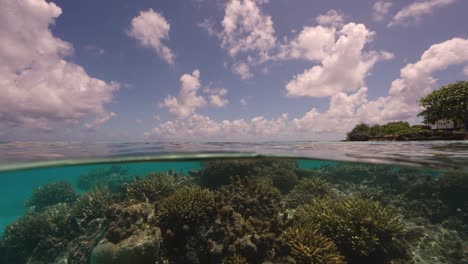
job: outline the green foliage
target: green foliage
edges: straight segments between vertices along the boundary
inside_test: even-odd
[[[52,182],[54,183],[49,183],[34,189],[32,193],[32,197],[27,201],[27,206],[35,206],[35,210],[39,211],[42,210],[48,206],[60,203],[66,203],[70,204],[76,201],[78,195],[73,189],[72,185],[67,182]]]
[[[31,255],[39,243],[44,241],[49,237],[66,237],[70,234],[67,232],[70,215],[70,209],[68,205],[64,204],[55,204],[57,205],[47,207],[45,210],[39,213],[30,213],[23,216],[11,224],[6,228],[2,237],[2,241],[6,249],[6,258],[8,259],[8,263],[26,263],[25,258]]]
[[[304,205],[310,203],[316,199],[335,196],[332,186],[326,181],[319,178],[313,178],[307,179],[307,178],[301,180],[292,190],[288,195],[286,201],[288,206],[294,208],[300,205]]]
[[[424,118],[424,123],[428,124],[432,124],[442,119],[464,121],[466,126],[468,119],[468,81],[459,81],[442,87],[438,90],[432,92],[420,100],[420,105],[426,109],[417,115]]]
[[[72,207],[72,215],[80,226],[86,226],[87,223],[96,218],[100,218],[104,217],[105,211],[112,202],[111,196],[109,191],[107,187],[96,187],[91,190],[80,197],[75,203]]]
[[[160,204],[156,205],[158,213],[158,219],[163,230],[171,229],[173,232],[181,229],[195,229],[199,225],[204,223],[211,218],[210,214],[213,210],[215,199],[214,193],[206,189],[196,186],[192,187],[184,187],[176,191],[171,195],[161,200]]]
[[[329,239],[319,233],[316,229],[306,228],[287,228],[281,235],[279,239],[289,250],[289,255],[293,257],[296,263],[327,263],[334,264],[345,263],[344,258],[339,253],[335,244]]]
[[[393,136],[397,136],[410,133],[415,133],[423,131],[426,127],[419,125],[410,126],[408,122],[400,121],[395,122],[390,122],[386,124],[382,125],[376,124],[372,126],[364,123],[361,123],[355,126],[351,131],[347,133],[348,138],[352,135],[358,134],[373,137]]]
[[[174,181],[172,177],[166,173],[155,173],[147,176],[142,180],[137,180],[129,184],[124,184],[122,190],[123,194],[126,199],[154,202],[159,200],[173,193],[174,189]]]
[[[392,256],[395,239],[404,233],[404,227],[397,214],[388,208],[382,207],[379,203],[359,198],[346,198],[337,200],[326,199],[318,200],[310,204],[298,207],[294,219],[297,227],[308,227],[311,225],[315,226],[319,232],[332,240],[338,247],[340,252],[345,256],[347,261],[351,263],[358,263],[365,261],[373,260],[377,263],[384,263],[390,259],[401,256]]]

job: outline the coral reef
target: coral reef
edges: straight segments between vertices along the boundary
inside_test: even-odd
[[[123,167],[117,166],[82,174],[80,186],[88,191],[79,196],[69,184],[65,182],[50,183],[35,189],[27,203],[30,207],[25,215],[7,227],[0,240],[0,263],[91,263],[95,264],[128,263],[268,263],[276,264],[323,263],[468,263],[468,249],[465,244],[468,238],[467,209],[468,177],[465,171],[442,172],[426,169],[369,164],[331,162],[317,169],[301,169],[293,159],[264,158],[260,159],[219,160],[204,162],[205,167],[197,171],[193,170],[187,175],[171,170],[166,173],[154,173],[142,178],[131,177]]]
[[[335,192],[330,184],[326,181],[319,178],[307,178],[301,180],[291,191],[287,196],[286,201],[288,207],[295,208],[301,205],[304,205],[312,202],[316,199],[336,197]]]
[[[164,231],[170,230],[175,231],[183,230],[186,231],[197,228],[198,225],[205,224],[212,218],[215,194],[210,191],[197,186],[192,187],[185,187],[178,190],[171,195],[165,198],[159,203],[156,204],[158,219],[160,225]]]
[[[339,253],[335,244],[329,239],[319,233],[318,231],[311,228],[306,228],[289,228],[284,231],[279,238],[282,244],[286,246],[290,254],[297,263],[317,263],[344,264],[344,258]]]
[[[143,202],[154,202],[159,200],[169,195],[173,192],[175,188],[174,184],[174,180],[169,174],[165,173],[155,173],[146,176],[143,180],[137,180],[127,184],[123,184],[121,192],[125,200],[133,200]]]
[[[40,211],[49,206],[54,205],[60,203],[64,203],[71,204],[75,202],[78,197],[78,195],[73,189],[72,185],[67,182],[51,182],[53,183],[48,183],[33,190],[31,198],[27,201],[26,206],[33,206],[36,211]]]
[[[58,204],[47,208],[40,213],[30,213],[25,215],[8,226],[4,231],[2,238],[2,243],[5,251],[0,258],[0,263],[26,263],[26,259],[45,260],[50,260],[63,250],[67,243],[66,239],[69,235],[69,222],[71,214],[69,206],[65,204]]]
[[[348,263],[360,263],[365,262],[386,263],[397,258],[409,258],[408,254],[403,247],[399,245],[396,241],[404,235],[404,226],[395,212],[389,208],[382,207],[379,203],[359,198],[347,198],[335,200],[327,199],[318,200],[310,204],[305,205],[298,208],[294,217],[296,227],[309,228],[312,223],[317,230],[330,239],[336,244],[339,250],[345,257]]]
[[[85,226],[92,220],[96,218],[100,218],[104,217],[105,212],[107,208],[112,202],[111,196],[109,190],[105,187],[96,187],[91,190],[80,197],[75,203],[72,207],[72,215],[76,222],[80,226]]]

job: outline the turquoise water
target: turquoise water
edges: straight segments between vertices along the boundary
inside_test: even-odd
[[[0,263],[179,263],[468,263],[468,144],[460,142],[376,144],[320,143],[305,142],[281,143],[276,142],[263,144],[219,143],[155,144],[99,144],[89,145],[66,143],[57,144],[21,143],[0,144],[0,234]]]

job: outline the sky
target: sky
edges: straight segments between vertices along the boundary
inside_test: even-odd
[[[455,81],[468,79],[468,1],[462,0],[320,0],[141,0],[137,1],[119,0],[54,0],[0,0],[0,141],[47,141],[123,142],[140,141],[259,141],[302,140],[325,141],[344,139],[346,132],[359,122],[373,124],[401,120],[418,125],[419,99],[432,91]]]

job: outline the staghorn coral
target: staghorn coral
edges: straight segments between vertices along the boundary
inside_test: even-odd
[[[135,181],[129,184],[124,184],[122,187],[122,193],[125,199],[130,200],[134,200],[144,202],[154,202],[159,200],[173,193],[174,189],[175,189],[174,180],[169,174],[165,173],[155,173],[147,175],[144,179]]]
[[[320,234],[317,230],[310,228],[303,227],[301,228],[288,228],[282,233],[279,239],[281,243],[287,247],[290,256],[292,256],[297,263],[321,263],[340,264],[345,263],[344,258],[339,253],[335,244],[331,240]]]
[[[336,195],[332,187],[328,182],[323,180],[319,178],[313,178],[309,179],[302,179],[291,191],[286,198],[286,202],[289,207],[293,208],[310,203],[316,199],[327,198],[336,196]]]
[[[91,190],[80,197],[75,203],[72,207],[72,215],[75,220],[79,226],[84,226],[92,220],[96,218],[100,218],[104,217],[105,212],[107,208],[112,202],[111,196],[108,188],[104,187],[96,187]]]
[[[34,206],[36,211],[40,211],[49,206],[54,205],[60,203],[66,203],[71,204],[77,199],[78,195],[73,189],[72,185],[67,182],[52,182],[39,187],[33,190],[31,198],[26,202],[27,206]]]
[[[0,256],[1,263],[26,263],[26,259],[32,255],[36,255],[36,259],[43,260],[52,260],[64,247],[65,240],[70,234],[69,229],[70,209],[68,205],[64,204],[58,204],[47,207],[44,211],[37,213],[28,213],[11,224],[6,228],[2,237],[2,242],[5,252],[4,256]]]
[[[405,249],[400,247],[396,240],[404,234],[404,226],[401,222],[397,214],[388,208],[382,207],[379,203],[364,199],[352,197],[338,200],[325,199],[317,200],[313,203],[301,206],[297,209],[294,219],[297,227],[303,227],[312,224],[324,235],[334,241],[343,255],[349,263],[361,263],[367,261],[372,261],[376,263],[387,263],[391,260],[396,258],[409,257]]]
[[[210,191],[197,186],[192,187],[184,187],[176,191],[171,195],[165,198],[158,204],[156,204],[156,209],[160,226],[165,231],[169,229],[173,231],[182,229],[196,229],[198,225],[205,224],[208,220],[212,218],[212,213],[215,195]]]
[[[224,258],[221,263],[224,264],[247,264],[248,262],[246,258],[238,254],[235,254],[235,255],[228,257]]]
[[[268,183],[240,177],[234,177],[230,185],[221,188],[219,198],[222,204],[229,205],[233,207],[235,211],[242,215],[245,218],[252,217],[262,219],[269,219],[277,216],[281,209],[280,203],[281,201],[281,195],[278,189]]]

